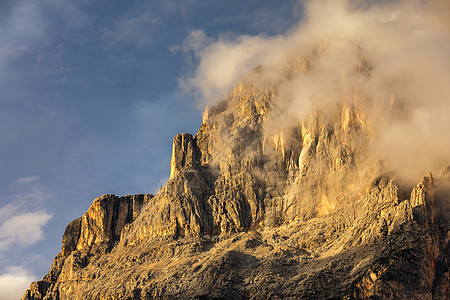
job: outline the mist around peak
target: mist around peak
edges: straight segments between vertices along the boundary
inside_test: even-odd
[[[315,110],[343,103],[355,107],[373,132],[371,148],[375,156],[386,161],[387,165],[400,177],[408,181],[418,181],[428,170],[438,174],[450,162],[449,143],[450,119],[448,115],[450,108],[450,62],[448,58],[450,47],[450,6],[444,1],[389,1],[381,2],[313,0],[304,2],[304,14],[296,26],[284,34],[276,36],[233,36],[229,34],[215,39],[208,37],[200,30],[192,31],[184,45],[185,50],[194,54],[199,62],[194,73],[186,76],[180,80],[181,85],[187,92],[195,94],[199,99],[199,106],[212,105],[224,98],[237,83],[257,65],[263,66],[265,75],[253,80],[278,81],[275,103],[283,112],[272,121],[275,127],[266,126],[269,130],[297,126]]]

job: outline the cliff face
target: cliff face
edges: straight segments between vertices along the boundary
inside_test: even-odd
[[[449,168],[436,178],[429,173],[413,188],[404,187],[388,176],[382,163],[371,156],[367,148],[374,136],[361,103],[343,101],[336,105],[315,108],[302,122],[288,126],[277,126],[284,111],[275,102],[285,78],[267,81],[263,67],[258,67],[234,88],[227,99],[206,110],[201,127],[195,136],[185,133],[174,137],[170,179],[157,195],[141,195],[120,197],[105,195],[95,200],[85,215],[69,224],[64,235],[62,250],[57,256],[48,274],[40,281],[33,283],[22,299],[192,299],[334,298],[439,299],[449,298],[449,225],[450,173]],[[307,74],[310,57],[294,60],[286,70],[286,78],[295,74]],[[352,98],[363,97],[356,92]]]

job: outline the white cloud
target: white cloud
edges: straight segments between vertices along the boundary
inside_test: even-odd
[[[254,36],[235,36],[228,34],[222,35],[217,41],[207,37],[202,30],[194,30],[183,44],[182,50],[186,52],[192,51],[199,61],[198,66],[194,74],[190,74],[186,77],[181,79],[180,83],[183,89],[194,94],[200,98],[202,107],[204,104],[210,105],[225,97],[238,80],[244,76],[249,70],[262,62],[266,64],[272,64],[277,62],[282,57],[274,54],[280,53],[286,45],[286,39],[284,35],[274,37]]]
[[[11,217],[5,221],[0,226],[0,251],[8,249],[13,246],[18,246],[25,247],[31,245],[44,238],[43,226],[50,220],[52,216],[44,211],[37,211],[39,212],[25,213]]]
[[[3,271],[0,275],[0,288],[1,294],[0,296],[1,300],[15,300],[19,299],[24,294],[25,290],[29,288],[31,282],[36,280],[37,278],[26,269],[20,266],[13,266],[15,267],[10,267]]]
[[[27,269],[17,264],[36,267],[36,265],[42,264],[42,256],[39,254],[32,254],[26,248],[31,246],[45,238],[44,227],[53,216],[41,208],[43,203],[50,195],[44,192],[45,188],[41,185],[39,176],[25,176],[17,179],[11,186],[14,192],[6,199],[9,203],[0,207],[0,300],[19,299],[30,285],[31,282],[39,279]],[[15,266],[7,266],[11,263],[11,257],[14,261],[18,256],[21,262],[12,262]]]
[[[11,216],[21,205],[22,204],[12,203],[8,203],[8,204],[1,207],[0,208],[0,220],[4,220]]]
[[[18,189],[17,192],[7,197],[8,204],[0,207],[0,252],[8,250],[12,247],[27,247],[43,239],[44,235],[43,228],[52,217],[52,215],[39,208],[50,195],[45,192],[45,188],[40,184],[38,176],[27,176],[18,178],[12,186],[13,188]]]

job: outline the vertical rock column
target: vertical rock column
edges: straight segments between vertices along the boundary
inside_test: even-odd
[[[184,134],[179,134],[174,137],[173,144],[171,163],[171,167],[170,178],[171,179],[181,170],[185,167],[193,167],[197,165],[200,155],[199,150],[197,146],[196,139],[192,135],[187,133],[182,133]]]

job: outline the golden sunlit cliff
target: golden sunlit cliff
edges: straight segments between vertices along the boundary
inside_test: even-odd
[[[449,279],[450,173],[448,168],[439,175],[425,174],[413,184],[379,158],[370,146],[383,134],[383,124],[372,114],[376,99],[360,86],[361,78],[369,80],[376,69],[364,60],[361,48],[350,41],[339,41],[319,45],[303,56],[286,59],[287,63],[275,72],[269,67],[257,66],[235,86],[227,98],[205,110],[202,123],[196,135],[184,133],[174,137],[169,182],[155,195],[140,195],[120,197],[105,195],[95,200],[85,215],[69,224],[64,235],[62,250],[57,256],[49,272],[42,280],[33,283],[22,299],[363,299],[449,299]],[[291,105],[306,79],[317,71],[335,44],[355,55],[348,81],[339,82],[340,89],[334,95],[339,101],[311,100],[311,105],[302,110]],[[397,106],[384,107],[386,116],[393,116]]]

